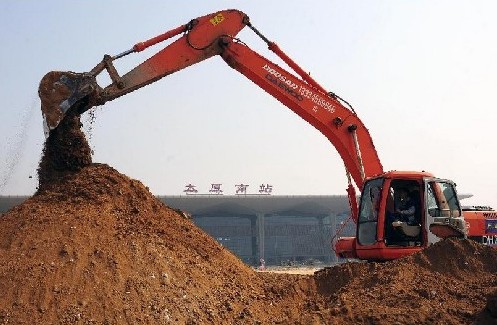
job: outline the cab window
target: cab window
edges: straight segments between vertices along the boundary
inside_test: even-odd
[[[375,243],[377,236],[377,226],[378,212],[381,199],[381,194],[383,186],[383,178],[378,178],[370,181],[365,184],[362,196],[360,202],[360,208],[359,212],[357,237],[358,241],[361,245],[370,245]]]
[[[427,186],[427,204],[428,212],[431,217],[457,217],[461,216],[459,202],[453,185],[447,182],[435,181],[430,181]]]

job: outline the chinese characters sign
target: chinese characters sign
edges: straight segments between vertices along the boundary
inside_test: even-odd
[[[259,193],[262,194],[266,194],[268,195],[272,193],[272,185],[266,184],[261,184],[260,186]]]
[[[241,184],[237,184],[239,185],[235,185],[236,189],[235,195],[236,194],[247,194],[247,189],[249,185]]]
[[[234,195],[271,195],[273,190],[273,186],[269,184],[260,184],[258,187],[258,191],[254,193],[254,192],[251,193],[248,189],[250,185],[241,183],[234,185]],[[219,183],[214,183],[210,184],[210,187],[206,193],[201,193],[197,190],[197,186],[189,183],[190,184],[185,185],[185,189],[182,191],[187,195],[224,195],[223,184]]]
[[[221,195],[223,194],[223,190],[221,188],[222,184],[211,184],[211,190],[210,188],[209,193],[215,194],[217,195]]]
[[[185,186],[187,188],[182,192],[185,192],[187,194],[195,194],[199,191],[195,188],[195,185],[189,184]]]

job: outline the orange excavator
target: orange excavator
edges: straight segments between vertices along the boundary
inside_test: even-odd
[[[46,127],[52,131],[68,113],[81,114],[94,106],[101,105],[157,81],[166,76],[214,56],[219,56],[231,67],[245,76],[321,132],[334,146],[344,161],[348,182],[347,190],[352,218],[356,224],[356,237],[339,238],[332,246],[338,256],[371,260],[390,260],[414,253],[439,240],[450,237],[468,238],[473,230],[486,233],[485,229],[468,228],[453,181],[440,179],[427,172],[401,171],[384,171],[369,132],[350,105],[336,94],[325,89],[300,67],[275,44],[254,27],[246,14],[237,10],[224,10],[194,19],[187,23],[146,41],[135,44],[131,49],[114,56],[106,55],[90,72],[82,73],[51,71],[42,80],[43,89],[39,90]],[[255,52],[235,36],[245,27],[251,28],[293,72],[289,71]],[[176,37],[161,50],[122,76],[112,62],[135,52],[140,52],[151,46]],[[95,78],[106,69],[112,82],[104,88],[100,87]],[[358,202],[355,187],[362,191]]]

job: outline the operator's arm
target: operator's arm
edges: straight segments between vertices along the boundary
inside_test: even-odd
[[[413,215],[415,213],[415,209],[414,205],[412,205],[408,208],[403,210],[399,209],[395,212],[401,215],[406,216]]]

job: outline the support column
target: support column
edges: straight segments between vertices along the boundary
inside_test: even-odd
[[[258,240],[257,241],[258,235],[257,220],[257,216],[251,216],[250,219],[250,226],[251,232],[250,230],[251,236],[251,262],[253,266],[259,266],[260,262],[258,256],[259,256],[257,244]]]
[[[329,243],[327,239],[330,236],[327,234],[325,234],[324,224],[323,220],[326,216],[316,216],[315,218],[317,219],[319,232],[319,247],[322,247],[322,253],[326,263],[330,263],[330,254]]]
[[[330,212],[329,216],[331,228],[331,237],[329,238],[334,238],[333,242],[329,243],[330,254],[331,258],[330,257],[330,262],[334,263],[338,263],[338,259],[334,251],[334,247],[330,246],[335,244],[338,238],[336,237],[337,233],[337,231],[336,214]]]
[[[260,259],[265,259],[265,229],[265,214],[261,213],[257,213],[257,221],[258,235],[257,239],[258,243],[258,262],[260,265]]]

